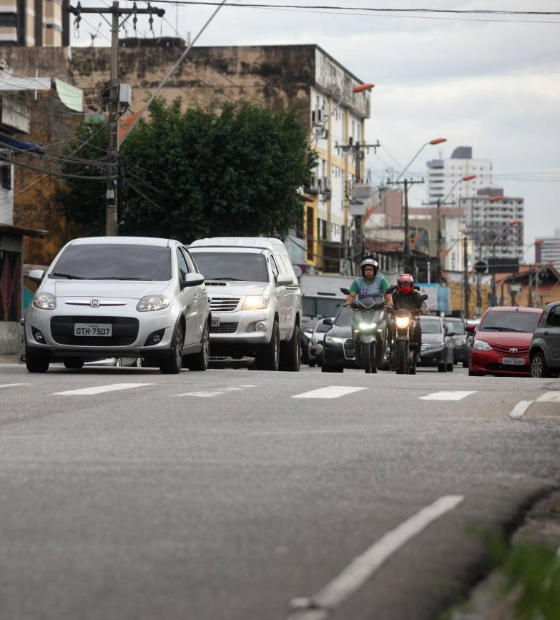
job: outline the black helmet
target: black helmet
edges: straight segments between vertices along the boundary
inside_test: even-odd
[[[364,274],[364,270],[366,266],[372,266],[374,270],[374,278],[377,274],[379,269],[379,265],[376,259],[372,256],[366,256],[362,261],[360,267],[362,273],[362,277]]]

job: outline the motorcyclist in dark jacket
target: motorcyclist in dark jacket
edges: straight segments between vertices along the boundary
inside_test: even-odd
[[[396,289],[393,293],[393,306],[396,311],[401,310],[408,310],[414,315],[425,313],[424,302],[420,299],[421,293],[414,289],[414,279],[412,275],[404,273],[398,276]],[[420,322],[418,319],[411,334],[411,347],[415,349],[418,356],[420,355],[422,334]]]

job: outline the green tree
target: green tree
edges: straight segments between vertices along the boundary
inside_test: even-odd
[[[170,237],[186,242],[206,236],[267,235],[285,236],[290,227],[301,225],[303,208],[297,190],[307,183],[315,163],[315,152],[309,147],[307,132],[296,112],[276,111],[254,105],[227,103],[221,109],[193,107],[182,112],[180,99],[168,105],[161,99],[151,105],[149,120],[140,122],[122,147],[120,158],[123,180],[120,193],[119,234]],[[103,182],[99,182],[95,193],[86,189],[82,180],[69,180],[57,196],[65,214],[84,227],[85,234],[96,234],[104,229],[105,189]],[[101,204],[93,206],[93,200],[99,200]]]

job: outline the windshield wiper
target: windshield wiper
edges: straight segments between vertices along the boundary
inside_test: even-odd
[[[230,277],[221,277],[219,278],[208,278],[208,280],[213,281],[244,281],[243,279]]]
[[[481,330],[484,331],[491,331],[508,332],[519,331],[510,328],[504,327],[499,327],[495,326],[497,327],[485,327]]]
[[[89,279],[94,280],[104,280],[135,281],[153,281],[153,279],[148,280],[144,278],[136,277],[124,277],[112,276],[108,276],[106,277],[92,277]]]
[[[70,279],[78,279],[83,280],[87,278],[85,278],[80,276],[76,276],[76,275],[58,272],[54,272],[50,275],[56,277],[60,277]]]

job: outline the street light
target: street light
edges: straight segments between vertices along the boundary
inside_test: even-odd
[[[446,142],[448,138],[436,138],[429,141],[422,145],[418,151],[403,170],[399,175],[394,183],[396,184],[409,168],[411,165],[419,155],[424,148],[429,145],[437,145]]]

